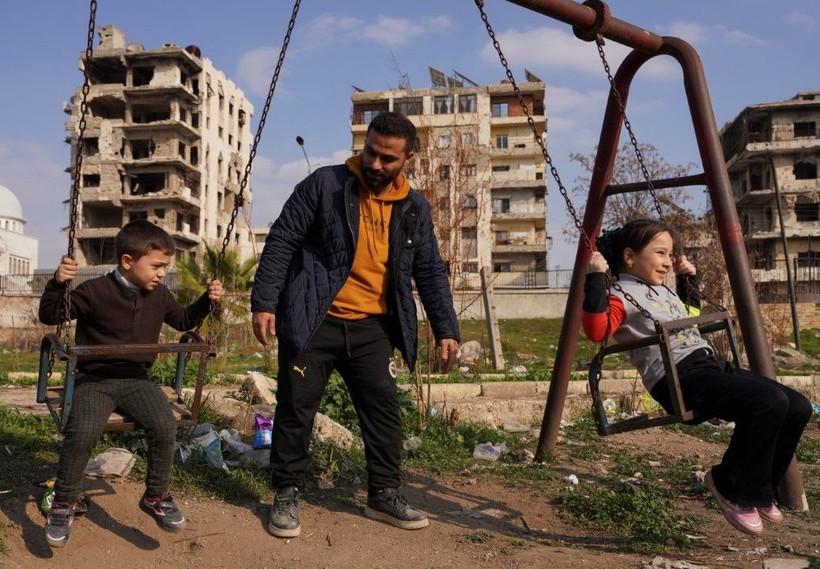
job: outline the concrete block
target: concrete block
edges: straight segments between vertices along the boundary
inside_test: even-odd
[[[483,397],[502,399],[515,399],[527,397],[537,397],[537,392],[535,382],[490,382],[481,384],[481,393]]]

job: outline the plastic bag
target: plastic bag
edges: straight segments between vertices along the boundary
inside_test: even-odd
[[[270,449],[272,440],[272,420],[259,414],[255,414],[255,434],[253,443],[253,447],[255,450],[264,449]]]

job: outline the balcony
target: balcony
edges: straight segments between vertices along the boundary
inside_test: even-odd
[[[521,239],[496,240],[492,247],[492,253],[542,253],[546,251],[546,239],[541,238],[532,237]]]

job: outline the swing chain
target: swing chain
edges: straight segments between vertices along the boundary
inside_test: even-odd
[[[597,250],[586,233],[564,185],[561,180],[558,172],[548,152],[544,141],[537,128],[506,59],[483,7],[483,0],[475,0],[482,19],[510,83],[518,100],[524,114],[546,161],[550,168],[550,172],[558,185],[559,191],[565,202],[568,211],[585,245],[591,252]],[[657,326],[658,323],[647,310],[640,305],[635,298],[625,291],[607,274],[607,285],[622,293],[625,299],[636,307],[644,317],[651,319]]]
[[[275,69],[270,84],[267,96],[246,165],[231,215],[214,268],[213,279],[218,278],[220,270],[223,266],[228,246],[240,208],[244,207],[244,195],[253,163],[272,102],[278,79],[282,69],[287,51],[295,25],[297,15],[301,5],[301,0],[295,0],[291,15]],[[206,319],[210,321],[217,310],[218,303],[212,300],[207,316],[196,326],[195,331],[199,331],[201,325]],[[209,345],[213,342],[212,326],[209,326],[207,341]]]
[[[558,188],[575,225],[578,230],[585,245],[590,251],[594,251],[595,247],[586,233],[568,194],[561,180],[553,161],[546,148],[546,144],[538,130],[534,120],[531,115],[507,61],[502,51],[500,44],[484,9],[484,0],[475,0],[482,19],[508,79],[518,100],[522,110],[527,118],[528,123],[541,150],[546,163],[550,167],[550,172],[557,184]]]
[[[89,17],[86,48],[83,60],[83,71],[84,79],[82,88],[75,155],[75,161],[70,199],[70,212],[69,216],[67,257],[74,259],[75,236],[78,214],[79,197],[84,146],[84,135],[87,125],[88,104],[87,100],[90,89],[90,68],[93,55],[93,43],[95,31],[97,0],[90,0]],[[60,306],[60,315],[57,326],[56,335],[64,340],[64,344],[68,345],[70,340],[68,331],[71,318],[71,285],[70,280],[64,288]],[[54,361],[54,352],[52,351],[49,356],[47,375],[51,377]]]
[[[642,153],[627,116],[625,107],[620,93],[616,86],[614,79],[603,48],[604,44],[604,39],[599,35],[595,40],[599,56],[601,60],[611,88],[611,92],[613,95],[619,108],[623,123],[627,130],[635,155],[640,167],[649,192],[653,200],[656,211],[659,217],[663,220],[662,209],[649,173]]]

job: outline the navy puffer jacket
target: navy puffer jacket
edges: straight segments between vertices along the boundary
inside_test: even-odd
[[[298,352],[302,351],[321,322],[348,277],[355,254],[359,223],[358,180],[344,164],[317,169],[296,186],[269,232],[257,269],[251,296],[251,311],[275,313],[277,337]],[[412,291],[411,276],[437,339],[451,338],[459,341],[460,337],[445,265],[439,254],[428,201],[418,192],[412,189],[406,198],[393,203],[389,229],[389,273],[388,310],[397,323],[394,343],[401,352],[410,369],[414,368],[417,356],[417,313]]]

